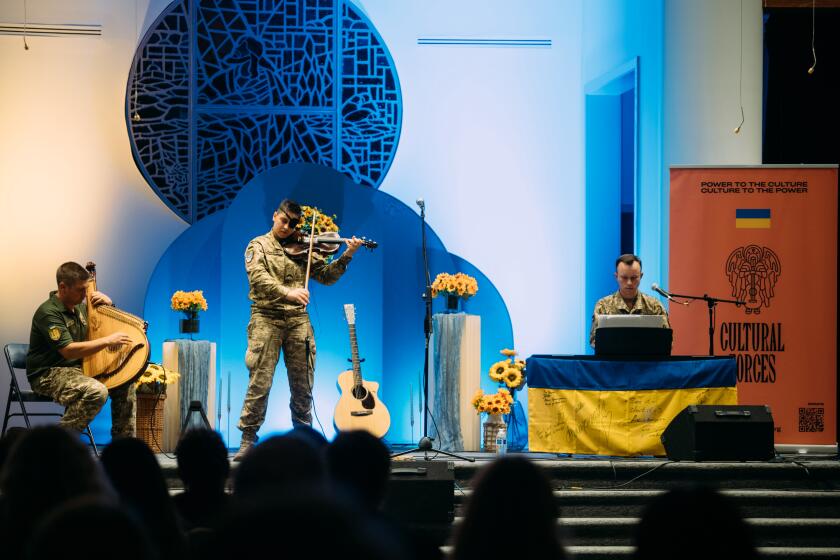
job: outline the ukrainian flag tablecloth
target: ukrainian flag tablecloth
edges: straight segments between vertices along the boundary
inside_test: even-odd
[[[659,437],[674,417],[689,404],[737,404],[737,365],[734,357],[674,357],[664,360],[619,361],[590,356],[563,356],[535,355],[527,359],[530,451],[626,456],[666,454]]]

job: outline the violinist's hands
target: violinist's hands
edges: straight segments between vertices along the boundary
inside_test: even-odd
[[[309,291],[303,288],[292,288],[286,296],[286,299],[291,302],[297,303],[303,305],[308,305],[309,301]]]
[[[95,291],[87,295],[90,300],[90,302],[93,306],[105,305],[109,306],[113,304],[112,300],[106,295],[97,291]]]
[[[351,258],[355,252],[362,246],[363,242],[362,240],[354,236],[353,237],[345,241],[347,248],[344,254]]]

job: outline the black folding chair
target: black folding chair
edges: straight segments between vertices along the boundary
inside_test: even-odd
[[[63,417],[63,412],[33,412],[27,411],[25,403],[51,403],[56,404],[52,399],[38,394],[30,390],[21,389],[17,377],[16,370],[26,370],[26,356],[28,352],[28,344],[11,343],[5,345],[4,349],[10,376],[9,390],[2,428],[0,436],[5,434],[9,419],[16,416],[22,416],[27,428],[31,427],[29,418],[35,416],[48,416]],[[89,426],[83,432],[89,440],[94,451],[98,456],[98,450]],[[20,407],[20,412],[11,412],[11,406],[14,401]]]

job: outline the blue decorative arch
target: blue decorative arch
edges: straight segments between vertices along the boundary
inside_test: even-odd
[[[290,163],[315,163],[336,169],[360,185],[378,187],[391,164],[397,147],[402,117],[402,104],[398,78],[389,52],[371,22],[348,0],[277,0],[269,3],[240,0],[176,0],[158,17],[140,43],[131,67],[126,96],[126,119],[134,159],[147,181],[173,211],[190,223],[228,207],[242,186],[255,176],[278,165]]]

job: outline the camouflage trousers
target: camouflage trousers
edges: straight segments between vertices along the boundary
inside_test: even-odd
[[[112,400],[111,407],[112,425],[111,432],[112,436],[135,436],[136,416],[136,389],[134,383],[127,383],[109,391],[100,381],[84,375],[80,368],[64,367],[51,368],[30,382],[34,392],[52,399],[66,408],[59,425],[81,431],[85,429],[102,408],[110,394]]]
[[[283,353],[291,396],[290,401],[291,418],[294,425],[311,424],[312,390],[316,349],[313,331],[308,316],[303,315],[292,318],[278,319],[256,314],[252,314],[248,327],[248,346],[245,357],[245,363],[250,372],[249,382],[239,422],[239,430],[257,432],[264,421],[270,392],[281,349]],[[309,338],[309,349],[308,364],[306,342]]]

